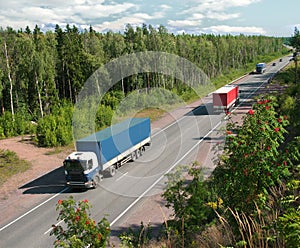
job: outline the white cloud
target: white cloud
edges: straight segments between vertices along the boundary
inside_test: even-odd
[[[192,12],[199,11],[223,11],[229,8],[247,6],[254,3],[260,2],[262,0],[192,0],[188,2],[194,7],[187,9],[187,12],[194,11]]]
[[[264,29],[260,27],[242,27],[234,26],[220,25],[218,26],[213,26],[205,28],[202,29],[206,32],[212,33],[235,34],[250,34],[263,35],[266,33]]]
[[[173,27],[177,27],[179,28],[186,27],[192,27],[199,26],[201,23],[201,21],[193,20],[170,20],[168,21],[168,25],[169,25]]]
[[[240,13],[225,13],[234,7],[244,7],[254,3],[260,2],[262,0],[192,0],[190,1],[189,2],[191,7],[190,7],[183,11],[184,14],[191,15],[202,15],[207,18],[216,20],[221,21],[233,19],[240,17]]]
[[[171,9],[172,7],[168,5],[164,4],[163,4],[159,6],[161,9],[166,9],[164,10],[168,9]]]
[[[77,16],[81,16],[85,19],[91,19],[104,17],[108,17],[112,15],[121,13],[125,12],[130,9],[135,7],[135,5],[131,3],[122,3],[124,4],[106,5],[99,4],[91,5],[78,5],[72,8],[72,12]]]
[[[221,21],[229,20],[238,18],[239,16],[240,18],[240,13],[229,13],[229,14],[222,12],[208,12],[206,15],[206,17],[212,19],[216,20]]]
[[[204,15],[200,13],[196,13],[192,14],[192,16],[188,19],[195,20],[200,20],[206,17],[204,16],[206,15]]]
[[[92,24],[100,18],[108,18],[115,15],[126,15],[127,12],[137,8],[135,4],[127,2],[120,3],[104,4],[105,0],[77,0],[73,1],[69,0],[64,1],[58,0],[53,0],[49,1],[43,0],[32,0],[29,5],[25,0],[13,0],[6,3],[1,3],[0,15],[1,25],[5,27],[10,26],[15,29],[24,28],[28,25],[32,29],[36,24],[41,25],[49,23],[63,25],[61,24],[72,23],[80,25]]]
[[[96,31],[101,32],[105,32],[109,30],[114,31],[120,31],[124,30],[124,29],[127,24],[131,24],[133,26],[139,26],[146,22],[145,21],[153,18],[153,17],[147,14],[138,13],[130,16],[126,16],[110,22],[106,21],[100,24],[97,24],[93,25],[93,27]]]

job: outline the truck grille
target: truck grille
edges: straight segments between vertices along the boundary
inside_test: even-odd
[[[77,173],[71,172],[73,173],[69,173],[70,179],[70,181],[77,181],[84,182],[85,180],[85,178],[83,173]]]

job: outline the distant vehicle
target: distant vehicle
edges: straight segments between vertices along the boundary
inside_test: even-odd
[[[277,63],[273,62],[272,66],[276,66],[276,64]]]
[[[266,64],[264,63],[260,63],[256,64],[256,73],[258,73],[263,74],[266,70]]]
[[[215,111],[219,110],[223,110],[226,112],[228,112],[230,108],[238,103],[239,99],[239,90],[238,85],[226,85],[213,92],[213,110]]]
[[[72,188],[96,188],[103,177],[103,174],[106,170],[110,176],[114,176],[117,169],[127,162],[131,160],[133,161],[143,154],[146,146],[149,146],[151,141],[150,137],[151,133],[150,126],[150,118],[131,118],[119,123],[118,123],[84,138],[80,139],[76,141],[76,151],[67,156],[63,163],[66,181],[66,185]]]

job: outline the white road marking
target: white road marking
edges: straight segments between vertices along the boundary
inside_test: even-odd
[[[127,172],[125,173],[121,176],[114,181],[118,181],[124,177],[129,173]]]
[[[45,236],[47,234],[54,228],[52,227],[50,228],[45,232],[44,233]],[[62,220],[57,223],[54,225],[56,226],[60,225],[64,220]]]
[[[164,128],[154,133],[151,137],[153,137],[159,134],[164,131],[170,127],[174,125],[178,122],[186,117],[184,114],[183,116],[178,119],[175,120],[175,121],[168,125]],[[192,110],[194,110],[194,111],[199,109],[205,107],[205,105],[201,105],[199,106]]]
[[[48,199],[38,205],[22,215],[16,219],[4,226],[0,229],[0,233],[2,231],[16,222],[29,214],[37,209],[43,205],[56,197],[67,190],[69,188],[67,187],[65,188],[61,191]]]

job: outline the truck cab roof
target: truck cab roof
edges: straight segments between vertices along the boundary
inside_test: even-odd
[[[218,89],[217,89],[214,93],[220,94],[218,93],[227,93],[229,92],[234,88],[238,87],[238,85],[226,85]]]

